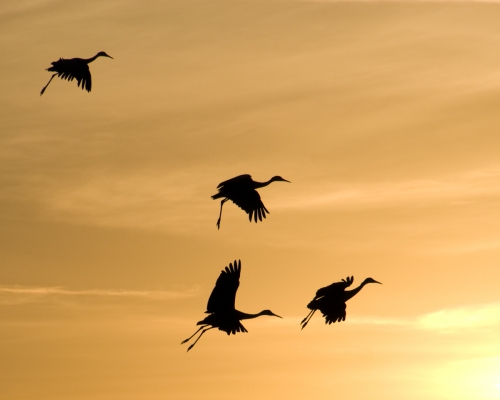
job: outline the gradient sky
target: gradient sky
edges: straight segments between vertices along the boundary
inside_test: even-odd
[[[298,399],[449,400],[500,399],[500,265],[500,5],[493,2],[348,2],[268,0],[84,1],[0,0],[0,398],[17,400]],[[194,332],[219,272],[234,259],[242,259],[242,276],[235,306],[250,313],[269,308],[285,319],[265,317],[245,322],[249,333],[230,336],[213,329],[188,354],[180,342]],[[220,204],[210,198],[219,182],[246,172],[261,182],[279,174],[293,183],[275,183],[259,192],[271,213],[263,223],[250,224],[243,212],[230,202],[225,207],[220,231],[215,227]],[[299,325],[316,290],[349,275],[358,283],[370,276],[384,285],[368,285],[348,303],[346,322],[327,327],[318,312],[302,332]],[[91,65],[93,92],[84,92],[72,83],[55,78],[43,96],[38,93],[51,76],[45,69],[58,58],[89,57],[104,50],[115,59],[99,58]]]

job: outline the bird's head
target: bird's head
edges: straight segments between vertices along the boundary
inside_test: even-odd
[[[282,318],[281,316],[274,314],[272,311],[268,310],[264,310],[259,313],[261,315],[275,316],[276,317]]]
[[[98,53],[97,56],[97,57],[100,56],[107,57],[112,59],[114,58],[110,56],[106,53],[102,51]]]
[[[363,283],[365,284],[372,283],[382,284],[382,283],[375,280],[371,278],[366,278]]]
[[[271,181],[281,181],[291,183],[291,182],[285,179],[280,176],[275,176],[271,178]]]

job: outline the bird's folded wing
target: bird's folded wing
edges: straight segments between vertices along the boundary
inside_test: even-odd
[[[352,284],[352,280],[343,281],[344,281],[332,283],[331,285],[318,289],[316,293],[315,299],[317,299],[323,296],[337,296],[344,292],[344,290]]]
[[[252,183],[252,180],[251,175],[247,174],[243,174],[232,178],[222,182],[216,187],[220,189],[224,187],[237,186],[244,185],[248,183]]]

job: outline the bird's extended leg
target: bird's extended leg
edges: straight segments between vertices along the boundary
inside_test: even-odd
[[[208,331],[209,330],[216,328],[214,327],[209,327],[211,328],[207,328],[203,330],[199,336],[195,341],[195,342],[188,347],[187,351],[188,351],[197,343],[204,333]]]
[[[205,328],[206,328],[207,325],[204,325],[202,326],[192,335],[188,338],[181,342],[181,344],[183,344],[187,342],[192,338],[201,330]]]
[[[226,197],[225,199],[221,201],[220,214],[216,224],[218,228],[219,229],[220,229],[220,225],[222,212],[223,204],[228,200]]]
[[[55,75],[54,73],[48,82],[43,88],[40,93],[40,97],[42,95],[52,80],[57,74],[56,72]]]
[[[312,310],[301,322],[302,328],[300,329],[304,329],[314,314],[316,310]]]
[[[308,318],[312,313],[314,313],[315,310],[311,310],[306,317],[302,320],[300,324],[303,324]]]

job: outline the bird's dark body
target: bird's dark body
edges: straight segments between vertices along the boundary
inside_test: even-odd
[[[346,300],[345,289],[351,285],[353,281],[353,278],[347,277],[347,279],[340,282],[336,282],[328,286],[318,289],[314,298],[307,306],[311,310],[320,310],[325,318],[325,323],[329,324],[342,321],[345,321],[346,315]]]
[[[354,296],[368,283],[381,283],[369,278],[365,279],[357,288],[348,291],[345,289],[353,283],[353,277],[348,277],[340,282],[336,282],[328,286],[319,289],[312,301],[308,303],[307,307],[312,311],[301,321],[302,329],[306,326],[314,314],[316,310],[320,310],[323,315],[326,324],[331,324],[337,322],[345,321],[346,317],[346,302]]]
[[[90,63],[100,56],[104,57],[113,58],[104,52],[99,52],[94,57],[87,59],[78,58],[66,59],[61,58],[57,61],[51,62],[52,66],[46,70],[54,73],[49,81],[41,91],[39,95],[42,95],[54,77],[56,76],[69,81],[76,79],[78,86],[90,92],[92,88],[92,81],[90,71],[88,65]]]
[[[180,344],[185,343],[195,336],[200,331],[202,331],[193,344],[189,346],[188,351],[192,348],[206,331],[216,328],[227,333],[228,335],[240,332],[247,332],[246,328],[239,322],[243,319],[250,319],[258,317],[262,315],[279,316],[273,313],[269,310],[264,310],[256,314],[248,314],[235,309],[235,298],[238,287],[241,270],[241,261],[234,261],[222,271],[217,280],[214,288],[208,300],[206,313],[210,314],[196,324],[201,326],[194,334]]]
[[[47,68],[47,71],[56,72],[58,77],[70,81],[76,79],[79,87],[86,90],[90,92],[92,87],[91,74],[87,63],[81,58],[67,59],[60,58],[59,60],[51,63],[52,67]]]
[[[222,331],[226,332],[228,335],[233,334],[240,332],[248,332],[245,327],[241,323],[235,310],[234,312],[230,312],[224,315],[224,318],[222,318],[217,314],[210,314],[204,319],[198,322],[197,325],[209,325],[217,328]]]
[[[266,214],[270,213],[264,205],[259,194],[256,189],[269,185],[272,181],[281,181],[290,182],[278,176],[275,176],[266,182],[257,182],[252,179],[251,175],[246,174],[235,177],[220,183],[217,187],[218,193],[210,197],[215,200],[221,198],[222,198],[220,214],[216,225],[220,228],[220,222],[222,210],[222,207],[225,201],[230,200],[247,213],[251,222],[253,217],[255,222],[260,221],[266,218]]]
[[[339,297],[339,296],[345,289],[351,285],[353,281],[353,277],[348,277],[339,282],[335,282],[328,286],[318,289],[314,299],[318,299],[325,296]]]
[[[217,188],[218,188],[219,192],[211,197],[212,199],[225,198],[229,199],[249,215],[249,221],[252,221],[252,217],[254,218],[255,222],[262,221],[262,218],[266,218],[266,213],[270,213],[269,212],[264,205],[259,194],[255,189],[254,182],[249,174],[244,174],[220,183]]]
[[[329,324],[337,322],[345,321],[346,315],[346,306],[345,299],[341,296],[333,296],[331,297],[322,297],[318,299],[314,299],[306,306],[311,310],[320,310],[322,314],[325,318],[325,323]]]

